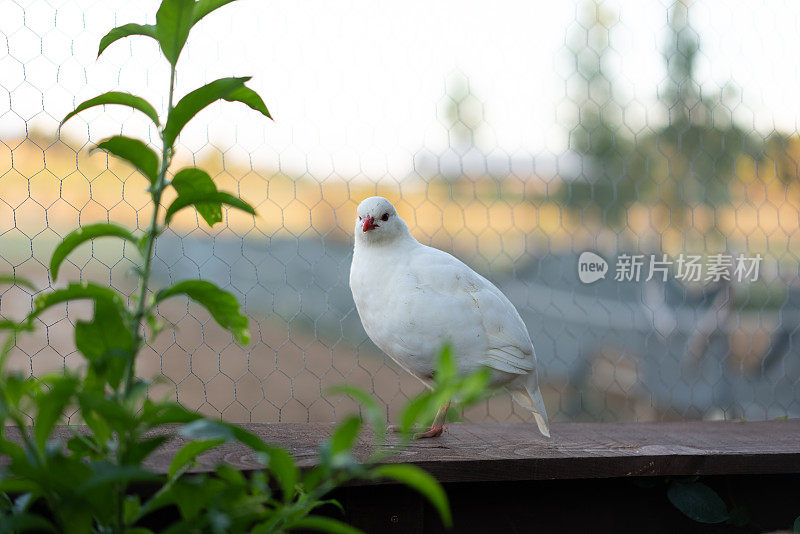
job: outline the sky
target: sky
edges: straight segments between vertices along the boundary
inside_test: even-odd
[[[406,176],[417,153],[441,154],[447,147],[447,131],[441,120],[446,83],[456,72],[468,78],[473,95],[482,102],[485,124],[476,141],[481,152],[512,155],[559,154],[566,148],[566,129],[575,107],[565,98],[565,80],[572,72],[564,42],[581,2],[525,0],[471,1],[291,0],[241,0],[207,17],[196,28],[178,65],[178,94],[222,76],[253,75],[250,85],[263,96],[275,119],[274,123],[237,104],[219,104],[201,113],[180,138],[184,155],[199,154],[213,146],[231,157],[324,179],[333,176]],[[50,132],[74,105],[105,90],[126,90],[146,97],[163,110],[169,71],[154,42],[141,37],[115,43],[95,62],[98,39],[114,26],[129,22],[152,23],[158,2],[150,0],[0,0],[0,136],[23,136],[26,127]],[[800,4],[789,1],[694,0],[690,16],[703,44],[696,72],[705,92],[730,82],[741,90],[742,101],[733,112],[745,129],[796,131],[800,114],[800,63],[792,52],[800,49]],[[603,4],[620,17],[612,35],[612,63],[629,128],[636,133],[659,119],[656,92],[665,74],[661,54],[666,36],[667,0],[608,1]],[[157,133],[132,111],[118,108],[109,113],[93,109],[70,121],[63,131],[71,138],[96,140],[121,132],[157,141]]]

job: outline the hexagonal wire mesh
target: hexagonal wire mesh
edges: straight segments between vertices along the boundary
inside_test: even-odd
[[[329,421],[351,406],[324,396],[325,387],[345,381],[367,387],[393,412],[421,386],[385,357],[366,339],[347,285],[355,205],[372,193],[389,196],[420,241],[451,251],[497,283],[518,307],[533,337],[542,370],[543,392],[552,418],[578,420],[799,416],[797,230],[800,211],[798,109],[794,92],[800,79],[796,61],[782,61],[782,50],[795,48],[798,8],[789,2],[747,6],[700,0],[695,2],[503,3],[488,9],[459,2],[330,5],[243,1],[200,23],[179,66],[179,94],[221,75],[250,74],[276,117],[275,124],[252,117],[232,104],[219,104],[201,113],[180,139],[179,165],[194,163],[208,170],[222,188],[235,191],[258,207],[258,218],[231,212],[213,229],[190,213],[182,214],[158,242],[155,257],[155,286],[194,277],[212,280],[238,295],[249,316],[254,342],[241,348],[198,307],[188,302],[175,302],[158,310],[172,325],[141,354],[140,374],[157,380],[151,393],[172,395],[188,406],[235,421]],[[88,110],[57,134],[58,122],[75,104],[102,91],[122,88],[164,105],[167,70],[152,43],[134,39],[111,48],[95,63],[98,38],[114,25],[152,20],[156,2],[0,0],[0,87],[0,270],[30,278],[42,288],[55,287],[45,263],[56,243],[77,225],[110,220],[142,230],[150,214],[142,177],[126,165],[86,150],[113,131],[138,136],[156,145],[157,133],[135,114],[121,109]],[[70,329],[89,309],[72,303],[44,314],[38,334],[20,339],[11,364],[32,373],[80,365]],[[93,279],[130,294],[138,254],[129,248],[101,240],[81,248],[63,269],[62,280]],[[524,412],[503,395],[467,413],[471,420],[527,420]],[[14,286],[0,291],[0,316],[19,317],[30,308],[32,293]],[[610,262],[605,277],[591,283],[579,282],[578,254],[589,249]],[[737,254],[763,257],[756,281],[735,271]],[[698,281],[688,276],[680,254],[700,256]],[[713,276],[714,254],[730,255],[733,265]],[[640,277],[621,269],[625,254],[642,263]]]

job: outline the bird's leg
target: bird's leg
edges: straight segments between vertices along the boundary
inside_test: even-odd
[[[414,439],[428,438],[437,437],[441,435],[444,429],[444,425],[450,405],[450,402],[440,408],[437,413],[431,426],[427,431],[413,434]],[[401,427],[397,425],[388,425],[387,430],[391,432],[401,432]]]
[[[444,424],[446,421],[448,411],[450,406],[450,401],[445,406],[440,407],[429,430],[425,432],[414,434],[414,439],[431,438],[440,436],[444,429]]]

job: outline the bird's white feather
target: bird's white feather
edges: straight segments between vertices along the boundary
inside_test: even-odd
[[[418,243],[410,234],[407,227],[387,201],[379,197],[371,197],[359,206],[359,217],[372,217],[379,222],[384,214],[390,214],[378,229],[362,230],[360,220],[356,222],[356,241],[350,276],[351,290],[365,330],[374,343],[407,370],[425,382],[431,378],[437,353],[444,342],[449,341],[453,346],[461,372],[471,372],[483,366],[493,368],[493,384],[506,386],[528,398],[519,401],[544,420],[543,433],[547,434],[546,415],[538,386],[535,355],[532,342],[522,319],[510,301],[490,282],[450,254]],[[527,391],[532,384],[536,387],[534,392]]]

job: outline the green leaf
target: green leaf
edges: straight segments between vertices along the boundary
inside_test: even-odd
[[[8,494],[4,492],[0,492],[0,516],[1,516],[11,510],[13,506],[13,503],[11,499]]]
[[[178,193],[179,197],[185,197],[193,195],[198,196],[203,196],[210,193],[218,193],[217,188],[210,176],[206,172],[196,168],[187,168],[180,171],[175,175],[172,181],[172,185]],[[195,208],[207,223],[211,226],[218,222],[222,221],[222,212],[220,203],[208,203],[200,202],[194,204]]]
[[[81,408],[81,416],[84,420],[87,426],[92,432],[93,440],[97,443],[106,444],[111,437],[112,430],[106,419],[100,416],[87,407],[85,403],[81,401],[79,395],[79,400]],[[84,442],[84,446],[88,446],[88,444]]]
[[[226,464],[221,464],[216,467],[215,473],[218,478],[226,482],[233,487],[245,488],[248,484],[247,478],[245,476],[241,471]]]
[[[81,410],[85,417],[96,413],[103,424],[108,426],[114,430],[120,432],[127,432],[135,423],[135,417],[126,407],[114,399],[107,398],[103,392],[91,392],[83,391],[78,394],[78,398]]]
[[[156,34],[156,27],[152,25],[143,25],[131,23],[115,28],[110,31],[101,39],[97,55],[99,57],[100,55],[109,45],[118,40],[125,37],[137,35],[146,36],[158,40]]]
[[[194,22],[193,14],[195,4],[194,0],[163,0],[156,16],[157,22],[155,32],[163,53],[170,63],[174,66],[177,62]]]
[[[271,446],[266,444],[260,437],[253,433],[246,430],[235,424],[220,422],[229,428],[236,440],[246,445],[255,451],[264,452],[269,452],[275,449]]]
[[[184,294],[206,308],[218,324],[232,333],[237,342],[246,345],[249,341],[248,322],[247,317],[241,314],[239,310],[239,304],[235,296],[219,288],[211,282],[198,280],[190,280],[176,284],[170,288],[157,292],[154,301],[158,303],[172,296]]]
[[[113,388],[118,387],[123,377],[128,362],[135,357],[137,342],[132,327],[132,319],[124,307],[120,307],[106,299],[95,300],[94,316],[91,322],[78,321],[75,327],[75,338],[76,348],[86,357],[95,376],[104,380]]]
[[[266,466],[280,485],[284,502],[290,502],[293,498],[295,494],[295,487],[300,475],[299,470],[292,457],[286,450],[278,447],[268,447],[267,450],[261,451],[264,455]]]
[[[340,384],[328,388],[325,392],[326,395],[342,395],[351,397],[358,402],[364,407],[371,411],[376,411],[382,414],[384,410],[378,404],[376,400],[368,393],[359,387],[346,384]]]
[[[267,467],[281,487],[284,502],[290,502],[295,494],[295,487],[299,478],[299,470],[294,461],[293,457],[284,449],[266,444],[260,437],[235,425],[223,422],[222,424],[227,425],[233,434],[236,440],[261,453]]]
[[[98,443],[100,437],[93,434],[89,436],[84,435],[72,429],[70,429],[74,435],[66,442],[67,451],[68,450],[78,457],[85,458],[90,457],[93,459],[98,459],[98,457],[102,455],[102,447]]]
[[[54,525],[42,517],[37,515],[29,514],[17,514],[0,516],[0,532],[5,532],[9,533],[18,532],[58,532]]]
[[[299,471],[291,455],[283,449],[268,445],[256,435],[247,431],[236,425],[220,421],[205,419],[201,419],[184,426],[180,431],[181,435],[190,439],[211,440],[217,439],[226,440],[234,439],[248,446],[256,452],[262,453],[266,466],[281,486],[284,501],[289,502],[295,494],[295,489],[299,476]]]
[[[162,478],[158,475],[145,470],[138,466],[132,465],[119,465],[104,461],[100,462],[93,462],[88,465],[93,469],[93,473],[91,477],[75,489],[76,493],[83,494],[100,487],[117,483],[126,483],[136,481],[154,481]]]
[[[29,280],[10,275],[0,275],[0,284],[7,284],[21,286],[28,288],[35,292],[37,289]]]
[[[187,465],[195,463],[197,456],[224,443],[226,439],[211,439],[213,440],[193,441],[183,446],[175,455],[170,465],[168,475],[170,479],[174,477],[176,473]]]
[[[90,532],[94,521],[92,510],[87,506],[84,505],[85,501],[76,506],[62,506],[59,510],[60,513],[59,526],[64,529],[60,531],[60,534],[83,534]]]
[[[452,526],[452,519],[447,496],[441,485],[427,472],[415,466],[407,464],[385,464],[372,469],[371,474],[377,478],[386,478],[394,480],[414,489],[427,498],[432,505],[437,509],[444,525],[448,527]]]
[[[216,80],[191,92],[185,96],[176,104],[169,117],[163,131],[164,142],[171,146],[186,124],[201,110],[216,101],[222,99],[241,102],[269,117],[266,108],[260,98],[253,98],[253,91],[236,91],[245,88],[244,84],[251,77],[243,77],[239,78],[224,78]]]
[[[325,500],[316,501],[312,503],[310,509],[313,510],[325,506],[334,506],[340,511],[342,515],[346,515],[346,511],[344,507],[338,500],[334,499],[329,499]]]
[[[491,395],[491,369],[484,367],[462,378],[457,385],[457,390],[459,405],[463,408],[473,404]]]
[[[44,450],[47,441],[56,423],[62,418],[64,409],[77,392],[78,379],[74,377],[66,376],[55,376],[42,381],[50,387],[49,391],[44,391],[39,394],[36,402],[38,409],[34,427],[34,439],[39,450]]]
[[[155,402],[147,398],[144,403],[140,420],[146,430],[167,424],[183,424],[202,419],[202,416],[176,403],[170,402]]]
[[[66,257],[76,248],[86,241],[100,237],[118,237],[136,244],[137,240],[128,230],[118,225],[105,223],[99,223],[81,227],[68,234],[56,248],[51,258],[50,269],[53,280],[57,280],[58,272],[60,266]]]
[[[326,395],[345,395],[350,397],[361,404],[362,410],[373,427],[376,442],[382,443],[384,439],[386,431],[386,421],[384,415],[384,408],[380,407],[374,398],[365,391],[357,387],[348,385],[337,385],[326,390]]]
[[[266,444],[256,435],[236,425],[222,421],[203,418],[193,421],[186,425],[180,430],[180,434],[187,438],[196,439],[213,439],[236,440],[259,452],[268,452],[273,448]]]
[[[2,385],[0,389],[0,415],[6,416],[10,413],[17,413],[23,398],[34,396],[40,388],[39,380],[33,377],[25,377],[15,372],[4,377]]]
[[[727,507],[717,493],[705,484],[698,482],[683,483],[675,481],[669,487],[667,493],[668,498],[673,505],[685,515],[695,521],[703,523],[721,523],[728,519]]]
[[[127,452],[122,458],[122,462],[130,464],[141,464],[146,458],[163,444],[170,439],[169,437],[163,435],[150,438],[144,438],[129,445]]]
[[[727,523],[736,527],[745,527],[749,523],[751,518],[749,509],[743,506],[733,507],[729,512],[729,517]]]
[[[141,498],[137,495],[129,495],[124,498],[123,507],[123,517],[126,524],[134,523],[138,517],[141,509]],[[129,530],[124,531],[129,533]]]
[[[233,195],[223,192],[217,192],[215,193],[189,193],[180,196],[174,200],[167,210],[165,218],[165,224],[169,224],[175,214],[182,209],[190,205],[193,205],[200,211],[199,205],[205,206],[213,204],[218,206],[224,204],[241,210],[251,214],[255,215],[255,210],[246,202]]]
[[[154,107],[143,98],[124,92],[110,91],[85,101],[79,105],[71,112],[62,119],[60,126],[75,115],[82,111],[96,106],[112,104],[128,106],[141,112],[148,116],[156,126],[161,126],[157,112]]]
[[[17,333],[24,332],[31,332],[35,330],[31,324],[24,322],[19,323],[11,320],[0,320],[0,330],[9,330],[13,333],[7,337],[6,341],[7,341],[6,345],[11,344],[11,347],[3,346],[0,350],[0,356],[4,355],[3,351],[12,349],[15,344],[15,337]],[[2,357],[0,357],[0,364],[4,361]],[[2,364],[0,368],[3,368]]]
[[[217,9],[234,1],[235,0],[200,0],[195,3],[193,10],[193,24],[195,24],[207,15]]]
[[[335,455],[339,453],[351,450],[358,436],[361,426],[361,421],[359,417],[355,416],[350,416],[337,426],[330,439],[330,447],[331,453]]]
[[[110,301],[119,309],[124,309],[125,305],[119,294],[109,288],[86,282],[68,284],[66,288],[55,290],[51,292],[43,294],[36,299],[34,305],[34,309],[28,317],[29,321],[40,314],[48,308],[61,303],[73,300],[92,299],[96,301],[105,299]]]
[[[343,469],[349,471],[360,469],[360,466],[354,457],[352,450],[360,431],[362,423],[360,417],[352,415],[345,418],[334,430],[330,438],[325,441],[319,451],[320,464],[326,469]],[[311,477],[307,482],[317,483]]]
[[[183,528],[171,528],[163,531],[172,533],[181,532],[192,532],[193,528],[186,527],[195,527],[197,523],[196,519],[198,515],[212,507],[212,502],[219,499],[228,487],[223,481],[205,476],[197,477],[186,477],[178,479],[172,486],[167,486],[166,491],[160,492],[143,506],[149,511],[161,508],[167,505],[173,504],[177,506],[184,521]]]
[[[3,493],[18,494],[28,492],[34,492],[39,490],[39,485],[35,482],[27,478],[12,478],[7,476],[0,480],[0,491],[5,492]],[[24,458],[25,453],[18,445],[14,444],[15,449],[12,457],[17,458]],[[4,454],[8,454],[4,446],[1,452]],[[4,441],[4,445],[10,443]]]
[[[329,518],[316,516],[308,516],[295,521],[288,527],[290,530],[299,529],[333,533],[336,534],[364,534],[361,530],[357,529],[337,520]]]
[[[443,346],[439,353],[437,363],[435,378],[437,384],[444,384],[454,379],[457,375],[457,366],[452,347],[449,343]]]
[[[158,176],[159,159],[156,153],[142,141],[122,136],[115,136],[99,142],[96,148],[104,150],[119,158],[126,160],[137,169],[154,184],[157,182]]]
[[[227,441],[235,439],[233,431],[229,425],[219,421],[202,418],[189,423],[184,426],[180,429],[179,434],[184,437],[195,440],[218,440]]]
[[[23,323],[17,323],[13,321],[4,320],[0,322],[0,330],[8,330],[10,331],[3,343],[0,346],[0,369],[6,369],[5,365],[8,357],[13,349],[16,345],[18,333],[24,330],[30,331],[34,330],[31,320],[27,320]],[[0,406],[0,415],[3,414],[2,406]]]
[[[267,107],[262,98],[253,90],[245,86],[242,86],[232,91],[231,93],[224,97],[225,100],[231,102],[239,102],[243,103],[252,109],[271,119],[272,119]]]
[[[409,433],[416,425],[427,425],[434,419],[436,411],[438,408],[434,394],[427,390],[416,397],[412,398],[404,408],[400,418],[401,422],[400,426],[403,433]]]

